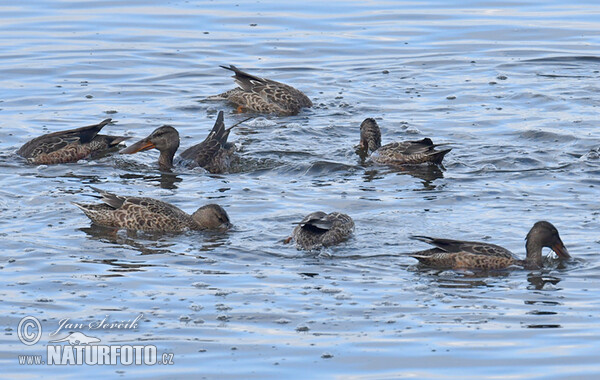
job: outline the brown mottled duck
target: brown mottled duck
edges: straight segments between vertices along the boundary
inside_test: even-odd
[[[88,157],[93,154],[103,152],[117,145],[130,137],[102,135],[98,134],[102,128],[111,122],[111,119],[107,119],[98,124],[92,125],[70,130],[54,132],[34,138],[22,146],[17,152],[17,154],[27,159],[29,163],[36,164],[54,164],[75,162]]]
[[[310,250],[335,245],[348,239],[352,234],[354,230],[354,223],[351,217],[343,213],[335,212],[328,214],[319,210],[308,215],[293,229],[292,237],[300,249]]]
[[[367,155],[371,154],[370,159],[376,163],[396,166],[420,164],[424,163],[441,164],[444,157],[452,149],[436,150],[435,148],[443,144],[434,144],[431,139],[427,138],[415,141],[394,142],[381,146],[381,131],[376,121],[372,118],[367,118],[361,123],[360,130],[360,142],[359,149]]]
[[[235,72],[233,77],[238,87],[221,94],[209,97],[210,100],[227,100],[238,107],[238,112],[245,110],[258,113],[272,113],[284,116],[297,115],[303,107],[309,108],[313,106],[312,102],[305,94],[291,86],[272,80],[255,76],[240,70],[231,64],[229,67],[221,66],[222,68]]]
[[[506,268],[514,265],[529,268],[539,268],[543,267],[542,249],[546,247],[550,248],[562,259],[570,259],[570,255],[562,241],[556,228],[550,223],[546,221],[537,221],[526,236],[526,260],[521,260],[514,256],[509,250],[497,245],[486,243],[434,238],[423,236],[413,236],[413,238],[435,246],[434,248],[409,254],[424,265],[439,268],[493,270]]]
[[[79,207],[95,224],[103,226],[151,232],[181,232],[189,230],[225,230],[230,228],[231,224],[228,215],[221,206],[214,204],[208,204],[201,207],[191,215],[190,215],[173,205],[153,198],[116,195],[100,189],[92,187],[93,191],[99,192],[102,203],[88,204],[73,202],[75,206]]]

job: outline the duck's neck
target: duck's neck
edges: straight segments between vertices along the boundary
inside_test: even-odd
[[[533,267],[538,268],[542,267],[543,262],[542,255],[542,245],[534,239],[528,239],[526,242],[526,257],[525,262],[528,267]]]
[[[158,158],[159,167],[164,170],[173,168],[173,159],[175,152],[176,151],[165,150],[160,152],[159,159]]]

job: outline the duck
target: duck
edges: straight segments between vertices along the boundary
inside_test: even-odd
[[[227,142],[228,137],[231,129],[248,119],[236,124],[229,128],[225,128],[223,111],[220,111],[212,129],[204,141],[187,149],[180,154],[181,163],[188,168],[201,167],[214,174],[224,173],[229,171],[230,167],[230,163],[235,151],[235,145]],[[155,130],[148,136],[128,147],[123,149],[118,153],[125,154],[133,154],[142,151],[153,149],[157,149],[160,153],[158,163],[161,170],[170,170],[173,166],[174,156],[180,144],[179,132],[171,126],[167,125],[163,125]]]
[[[317,211],[309,214],[300,221],[293,231],[291,237],[285,240],[288,242],[292,239],[296,242],[297,247],[306,250],[312,250],[324,247],[328,247],[342,242],[350,238],[354,230],[354,222],[350,216],[339,212],[326,213],[321,211]]]
[[[233,77],[238,87],[218,95],[208,97],[209,100],[226,100],[236,105],[238,113],[246,110],[257,113],[274,114],[281,116],[289,116],[296,115],[300,112],[302,108],[309,108],[313,106],[312,101],[303,93],[299,90],[291,86],[272,80],[252,75],[242,71],[233,65],[228,66],[219,66],[234,73]]]
[[[102,135],[98,134],[103,128],[113,120],[109,118],[97,124],[87,126],[69,130],[54,132],[37,137],[24,144],[17,152],[18,155],[27,159],[28,163],[39,165],[46,164],[73,163],[97,153],[102,153],[130,138],[131,137]]]
[[[216,204],[208,204],[201,207],[190,215],[172,204],[148,197],[122,196],[111,193],[95,187],[90,187],[98,193],[102,203],[89,204],[87,203],[71,202],[77,207],[95,224],[106,227],[122,228],[147,232],[183,232],[189,230],[226,230],[232,227],[228,214],[222,207]]]
[[[519,259],[508,250],[498,245],[487,243],[435,238],[416,235],[411,238],[436,246],[433,248],[408,255],[417,259],[420,263],[430,267],[452,269],[498,270],[507,268],[511,266],[520,266],[530,269],[542,268],[543,264],[542,249],[546,247],[551,248],[560,259],[571,259],[570,254],[562,241],[555,226],[546,221],[537,221],[526,235],[526,256],[524,260]]]
[[[444,144],[434,144],[430,138],[425,138],[421,140],[413,141],[394,142],[381,146],[381,131],[375,119],[371,118],[367,118],[360,124],[360,137],[359,152],[366,156],[370,156],[371,160],[376,163],[394,166],[413,165],[426,163],[437,164],[441,164],[444,156],[453,149],[436,150],[435,148]]]

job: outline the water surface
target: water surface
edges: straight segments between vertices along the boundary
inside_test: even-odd
[[[0,5],[0,233],[2,237],[0,311],[4,331],[0,343],[3,376],[53,376],[79,378],[83,375],[158,378],[199,374],[211,378],[305,378],[308,373],[317,378],[492,378],[596,378],[600,373],[598,221],[600,66],[600,7],[594,3],[481,1],[363,2],[96,1],[21,1]],[[182,149],[201,141],[212,127],[218,111],[224,109],[227,126],[247,118],[221,102],[204,102],[204,98],[234,87],[229,72],[218,67],[229,64],[298,87],[312,99],[316,107],[293,117],[258,117],[235,128],[230,137],[239,148],[242,161],[236,173],[214,176],[198,170],[177,169],[172,175],[158,171],[155,151],[46,167],[29,166],[13,153],[25,142],[42,133],[88,125],[110,117],[116,122],[105,131],[140,138],[166,123],[180,130]],[[543,218],[556,225],[574,260],[564,264],[551,259],[542,271],[513,270],[491,274],[429,270],[403,254],[426,247],[408,237],[418,234],[494,242],[524,256],[524,237],[533,223]],[[206,233],[159,236],[100,230],[69,202],[93,201],[88,184],[117,193],[157,197],[190,212],[205,203],[217,202],[227,210],[236,228],[225,235]],[[50,331],[63,317],[83,322],[104,318],[129,320],[141,313],[145,315],[137,331],[104,331],[97,335],[108,344],[155,344],[160,352],[173,352],[175,366],[95,367],[19,366],[16,355],[43,353]],[[392,169],[362,164],[354,152],[362,119],[374,116],[382,128],[384,142],[427,137],[453,145],[443,168]],[[315,210],[347,212],[356,220],[356,237],[338,247],[308,254],[282,243],[296,221]],[[17,324],[26,314],[38,317],[46,328],[40,343],[28,348],[17,339]]]

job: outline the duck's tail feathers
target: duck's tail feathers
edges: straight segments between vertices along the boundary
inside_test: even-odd
[[[441,164],[443,160],[444,156],[452,150],[452,148],[448,148],[450,149],[446,149],[434,152],[429,155],[431,158],[431,162],[435,163],[436,164]]]
[[[117,210],[120,206],[121,207],[125,200],[125,198],[98,188],[94,187],[90,185],[89,187],[93,190],[100,194],[100,197],[102,201],[103,202],[107,205]]]
[[[234,72],[236,74],[232,77],[237,80],[252,80],[262,82],[263,78],[258,77],[247,73],[239,69],[235,66],[230,64],[229,67],[222,65],[220,65],[220,67]]]
[[[433,243],[435,239],[431,237],[420,235],[411,235],[410,238],[414,240],[418,240],[433,245]]]

